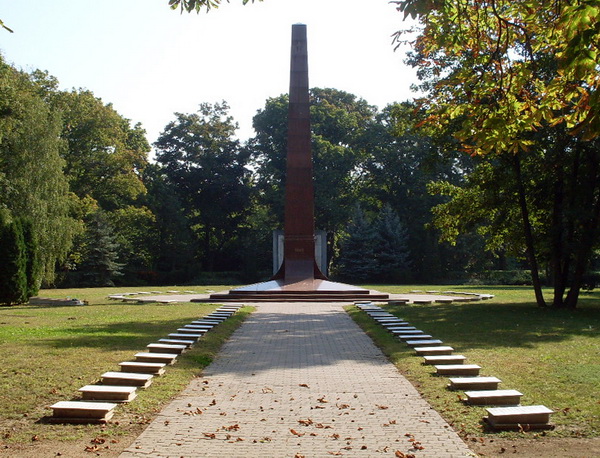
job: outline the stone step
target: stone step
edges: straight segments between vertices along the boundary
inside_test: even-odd
[[[164,368],[166,365],[165,363],[130,361],[118,363],[121,369],[121,371],[135,373],[150,374],[158,376],[163,375],[165,371]]]
[[[424,356],[424,364],[429,365],[462,365],[467,358],[462,355],[453,355],[449,354],[447,355],[440,355]]]
[[[522,394],[516,390],[484,390],[480,391],[465,391],[466,399],[466,403],[473,405],[491,405],[514,406],[519,405]]]
[[[411,341],[420,340],[428,340],[432,339],[432,336],[427,334],[421,333],[423,334],[416,334],[413,333],[409,334],[402,334],[397,337],[402,341]]]
[[[82,393],[83,400],[90,400],[107,401],[121,403],[129,402],[134,399],[137,395],[135,386],[122,386],[100,385],[87,385],[77,390]]]
[[[193,325],[210,325],[215,326],[221,323],[219,322],[221,321],[211,320],[196,320],[191,323]]]
[[[413,304],[421,305],[425,305],[430,304],[434,301],[430,299],[415,299],[414,301],[413,299]]]
[[[388,305],[392,306],[396,306],[405,305],[409,302],[409,299],[396,299],[388,301]]]
[[[194,298],[189,301],[194,303],[199,302],[207,303],[222,302],[239,302],[243,301],[260,302],[317,302],[321,303],[326,302],[352,302],[361,299],[365,296],[373,300],[385,300],[389,299],[389,295],[384,293],[376,294],[368,291],[354,290],[348,292],[342,291],[326,291],[318,292],[309,291],[305,292],[301,291],[255,292],[246,292],[230,290],[228,293],[220,294],[211,294],[209,298]]]
[[[146,388],[152,384],[153,374],[132,373],[126,372],[107,372],[102,375],[102,384],[109,385],[130,386],[134,386],[140,388]]]
[[[84,423],[106,423],[114,414],[114,410],[118,404],[114,403],[90,402],[74,401],[60,401],[49,407],[53,410],[53,416],[52,421],[57,422]]]
[[[554,427],[548,424],[550,416],[554,412],[545,406],[540,405],[530,406],[498,407],[486,409],[489,416],[483,418],[493,429],[512,429],[519,430],[542,429],[550,429]]]
[[[228,317],[216,316],[210,315],[202,318],[206,320],[217,321],[219,324],[229,318]]]
[[[395,334],[400,333],[403,331],[413,331],[417,330],[417,328],[413,326],[402,326],[400,327],[391,328],[387,329],[392,333]]]
[[[190,347],[194,345],[195,341],[193,340],[173,339],[168,339],[162,338],[157,342],[168,344],[180,345],[184,345],[189,348]]]
[[[432,339],[430,340],[411,340],[404,342],[410,347],[435,347],[440,346],[444,342],[438,339]]]
[[[454,351],[453,347],[447,346],[435,346],[431,347],[415,347],[414,349],[416,354],[420,356],[445,355],[450,355]]]
[[[404,323],[407,323],[406,320],[396,317],[392,317],[394,318],[374,318],[375,321],[382,324]]]
[[[445,304],[449,304],[453,303],[454,299],[436,299],[435,302],[438,303]]]
[[[399,336],[397,337],[408,335],[423,335],[426,333],[420,330],[399,330],[396,328],[390,328],[392,329],[388,329],[388,331],[393,332],[395,336]]]
[[[450,389],[467,390],[496,390],[501,380],[495,377],[463,377],[459,378],[449,378],[450,383],[449,386]]]
[[[478,376],[481,368],[479,365],[473,364],[437,364],[433,367],[435,367],[438,375],[443,375],[447,376],[451,375],[472,376]]]
[[[187,328],[183,327],[177,329],[177,333],[182,334],[203,334],[207,332],[208,331],[207,329],[199,328]]]
[[[166,353],[181,354],[189,348],[185,345],[180,345],[160,343],[152,343],[146,346],[149,352],[154,353]]]
[[[177,339],[192,340],[196,341],[202,337],[203,337],[204,333],[172,333],[168,335],[168,338],[173,339]]]
[[[189,324],[182,326],[187,329],[197,329],[206,331],[210,330],[216,326],[215,324],[208,324],[193,323]]]
[[[397,322],[380,323],[382,327],[383,327],[390,331],[393,330],[404,330],[408,327],[412,327],[409,322],[403,321],[399,321]]]
[[[145,362],[154,362],[167,364],[169,365],[174,363],[178,355],[178,354],[157,353],[147,352],[143,352],[135,354],[136,361]]]

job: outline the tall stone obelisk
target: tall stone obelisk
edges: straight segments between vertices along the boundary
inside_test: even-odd
[[[294,24],[292,28],[288,125],[287,163],[286,172],[285,195],[284,244],[284,261],[274,279],[283,279],[285,284],[293,284],[298,288],[304,289],[299,283],[305,283],[305,288],[312,288],[311,281],[315,279],[326,279],[317,266],[315,258],[314,203],[313,169],[312,162],[308,72],[307,31],[305,24]]]
[[[306,24],[294,24],[292,30],[287,159],[285,191],[284,246],[283,262],[278,272],[268,281],[240,287],[231,290],[227,293],[212,294],[208,300],[225,301],[281,301],[286,302],[299,301],[346,301],[370,299],[386,300],[389,296],[384,293],[375,294],[368,290],[351,285],[329,281],[317,266],[315,255],[314,196],[309,101],[307,41]],[[193,302],[204,302],[208,299],[198,299]]]

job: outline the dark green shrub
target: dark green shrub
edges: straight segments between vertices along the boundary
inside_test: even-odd
[[[22,226],[18,220],[11,220],[7,212],[0,212],[0,304],[5,305],[9,305],[22,303],[28,301],[27,258],[27,253]]]

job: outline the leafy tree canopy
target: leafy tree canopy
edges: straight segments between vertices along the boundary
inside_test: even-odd
[[[461,127],[457,134],[467,151],[474,154],[525,150],[533,144],[528,135],[545,125],[555,126],[561,124],[573,135],[582,134],[584,139],[595,138],[600,132],[599,68],[600,62],[600,0],[400,0],[394,2],[401,12],[418,20],[419,27],[399,32],[395,38],[400,42],[409,42],[415,50],[408,62],[418,67],[419,76],[426,81],[423,87],[429,94],[421,101],[429,116],[426,120],[436,125],[447,124],[456,119],[461,120]]]
[[[180,8],[183,13],[183,11],[190,12],[194,11],[199,12],[204,9],[208,12],[210,9],[219,7],[221,3],[221,0],[169,0],[169,4],[172,9],[176,9]],[[256,0],[242,0],[242,3],[245,5],[250,1],[254,2]],[[229,3],[229,0],[226,1]]]

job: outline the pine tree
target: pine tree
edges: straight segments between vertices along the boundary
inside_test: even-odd
[[[84,241],[83,260],[79,267],[82,277],[82,283],[88,286],[114,286],[113,279],[118,276],[120,276],[123,265],[117,262],[118,252],[118,245],[114,240],[111,228],[106,218],[100,210],[90,216],[84,236]]]
[[[377,276],[377,265],[374,251],[375,233],[371,224],[358,204],[355,208],[353,217],[348,227],[348,232],[346,237],[342,240],[340,254],[337,271],[339,276],[348,281],[363,282],[369,280],[375,280]]]
[[[390,205],[386,204],[381,210],[374,224],[374,255],[381,280],[398,282],[403,279],[406,280],[410,266],[410,255],[408,245],[408,234],[406,229],[396,212],[392,209]]]

